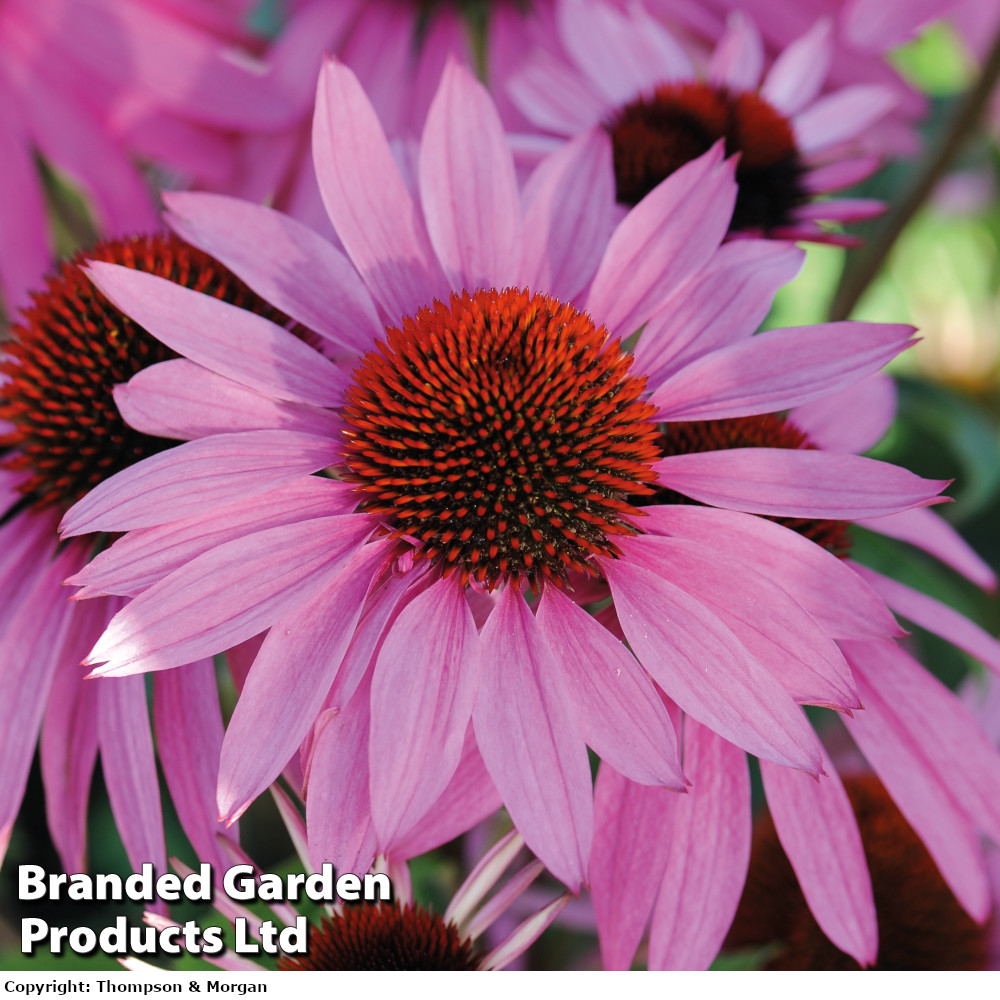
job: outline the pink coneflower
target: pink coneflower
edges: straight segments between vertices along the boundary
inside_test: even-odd
[[[0,7],[0,155],[5,179],[0,191],[0,292],[11,319],[50,267],[53,253],[38,158],[83,192],[98,233],[109,235],[151,231],[157,224],[152,187],[135,162],[141,157],[192,181],[222,184],[233,167],[234,150],[226,130],[236,126],[274,127],[283,123],[284,103],[261,78],[228,50],[229,43],[247,38],[239,23],[248,5],[241,0],[198,3],[185,0],[6,0]]]
[[[2,424],[0,479],[3,488],[2,569],[6,596],[0,616],[4,655],[0,668],[6,693],[0,712],[4,768],[0,794],[0,847],[5,848],[20,803],[39,732],[50,830],[67,871],[80,871],[85,865],[85,816],[92,772],[99,751],[111,805],[131,862],[165,863],[159,794],[144,684],[138,679],[111,682],[85,681],[80,661],[123,603],[114,597],[88,604],[69,603],[61,578],[83,566],[103,540],[91,534],[60,546],[56,525],[61,514],[91,487],[136,461],[159,452],[174,443],[136,432],[124,424],[113,402],[112,388],[146,366],[177,356],[114,308],[84,276],[77,257],[52,274],[13,327],[0,368],[0,420]],[[164,772],[187,834],[201,850],[212,851],[215,832],[214,788],[222,729],[212,662],[207,659],[156,679],[155,724]],[[217,262],[173,236],[103,242],[87,256],[154,274],[279,319],[284,319]]]
[[[779,54],[765,74],[764,46],[751,19],[734,15],[714,51],[705,75],[697,72],[681,45],[638,4],[625,14],[593,0],[559,0],[557,16],[565,57],[539,51],[509,82],[510,94],[523,113],[544,131],[569,137],[600,122],[612,138],[617,201],[632,207],[666,177],[722,140],[728,155],[739,155],[736,176],[739,192],[731,223],[732,232],[782,238],[847,242],[819,225],[821,221],[841,222],[865,218],[881,210],[879,203],[861,199],[815,200],[819,196],[860,181],[875,169],[877,161],[852,148],[853,141],[894,106],[895,98],[889,87],[860,84],[820,96],[832,54],[829,23],[819,23]]]
[[[470,719],[485,766],[526,843],[573,890],[586,879],[592,827],[592,785],[586,745],[639,782],[683,789],[673,725],[654,682],[687,714],[752,754],[812,774],[822,771],[821,748],[797,701],[858,708],[853,682],[832,638],[896,634],[883,605],[832,553],[756,514],[848,520],[933,503],[942,485],[857,456],[799,449],[749,448],[716,454],[672,455],[659,450],[660,423],[765,413],[814,400],[875,370],[909,342],[910,328],[855,323],[752,334],[801,256],[789,245],[740,241],[722,246],[737,191],[720,146],[677,171],[612,229],[613,193],[597,196],[611,150],[607,133],[595,128],[542,162],[521,198],[498,116],[485,90],[460,66],[449,67],[431,109],[419,152],[420,200],[408,193],[373,109],[349,69],[330,63],[321,76],[314,135],[317,177],[346,258],[307,229],[266,209],[206,195],[171,198],[177,225],[283,310],[330,341],[331,361],[271,322],[150,276],[94,263],[91,274],[119,306],[186,358],[149,368],[116,395],[126,419],[145,430],[197,439],[151,458],[100,485],[64,518],[64,531],[130,530],[75,579],[87,592],[135,595],[88,658],[100,675],[159,670],[221,650],[270,628],[246,682],[223,746],[219,799],[222,818],[233,819],[266,788],[308,737],[309,783],[324,739],[327,760],[368,761],[369,787],[344,790],[370,812],[379,850],[426,811],[459,766]],[[666,527],[674,492],[737,511],[746,547],[790,568],[780,587],[746,563],[703,545],[702,527],[682,533]],[[582,607],[610,595],[631,649]],[[618,339],[644,328],[632,358]],[[347,822],[329,803],[327,823]]]
[[[683,799],[630,781],[604,766],[598,779],[592,889],[605,964],[627,968],[649,922],[649,966],[670,969],[707,967],[721,944],[739,900],[749,852],[750,801],[746,762],[737,750],[688,720],[685,729],[685,769],[694,786]],[[991,908],[990,878],[979,844],[979,834],[1000,838],[1000,759],[970,712],[901,647],[882,638],[838,639],[864,710],[843,713],[845,724],[940,870],[941,876],[971,919],[982,922]],[[835,947],[867,966],[879,955],[874,903],[861,840],[836,768],[828,760],[817,782],[761,759],[763,784],[777,829],[816,921]],[[892,419],[894,400],[891,381],[883,378],[867,380],[823,400],[794,409],[789,416],[715,421],[669,428],[677,447],[688,453],[748,447],[829,448],[843,453],[868,448],[881,438]],[[1000,673],[1000,644],[972,622],[929,597],[847,560],[852,542],[845,522],[782,519],[784,526],[823,545],[905,617],[945,637]],[[914,542],[984,585],[996,583],[989,571],[949,526],[927,510],[913,510],[889,517],[861,521],[866,527]],[[735,514],[703,508],[678,507],[655,515],[675,530],[703,525],[703,543],[724,553],[740,545]],[[699,834],[707,816],[718,817],[725,835],[711,841]],[[629,859],[642,856],[641,872]],[[772,577],[784,586],[780,569]],[[762,554],[744,550],[744,559]]]

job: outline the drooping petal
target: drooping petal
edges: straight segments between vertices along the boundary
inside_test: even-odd
[[[669,831],[670,848],[650,926],[649,963],[650,969],[705,970],[719,950],[735,914],[746,877],[749,861],[751,834],[749,773],[744,755],[717,734],[686,717],[684,724],[684,761],[692,786],[687,794],[671,799],[672,814],[664,828]]]
[[[604,969],[625,970],[629,968],[647,924],[670,850],[670,820],[673,815],[673,800],[679,794],[665,788],[641,785],[627,779],[605,762],[600,769],[595,786],[595,832],[591,860],[591,889]]]
[[[593,813],[590,770],[584,740],[572,715],[556,664],[519,590],[508,586],[481,634],[482,682],[473,715],[475,733],[482,757],[515,824],[534,853],[574,892],[585,882],[592,835]]]
[[[685,454],[665,458],[654,466],[661,484],[707,504],[759,514],[793,517],[852,520],[858,518],[875,517],[946,500],[938,495],[950,482],[921,479],[903,468],[863,457],[820,451],[771,448],[741,448],[722,451]]]
[[[431,248],[424,223],[402,179],[377,116],[354,74],[344,65],[329,61],[321,71],[313,129],[313,150],[316,173],[324,203],[338,235],[356,269],[393,324],[437,298],[447,300],[448,282]]]
[[[875,84],[856,84],[822,97],[797,115],[792,122],[800,152],[811,153],[833,146],[842,141],[854,138],[893,109],[899,99],[889,86]]]
[[[670,719],[656,690],[628,650],[590,615],[555,587],[544,590],[537,617],[537,623],[559,664],[568,693],[574,702],[584,737],[600,758],[633,781],[682,789],[686,784],[676,753],[677,741]]]
[[[381,846],[387,844],[422,817],[447,786],[459,762],[478,689],[480,668],[477,629],[456,575],[438,581],[417,596],[404,608],[387,634],[377,658],[372,684],[372,713],[369,773],[374,777],[370,794],[373,816]]]
[[[621,626],[640,662],[664,691],[682,710],[753,754],[817,775],[821,766],[817,740],[803,713],[777,680],[753,657],[716,615],[669,580],[627,558],[621,560],[601,559],[601,566],[611,586]]]
[[[611,236],[584,306],[597,322],[606,324],[614,336],[627,337],[647,320],[663,304],[676,287],[708,261],[728,229],[736,194],[733,165],[722,162],[723,150],[720,142],[711,151],[678,169],[633,208]]]
[[[847,386],[876,371],[912,343],[912,328],[904,325],[846,323],[770,330],[696,359],[653,390],[649,401],[658,406],[657,420],[701,420],[771,413],[815,400]]]
[[[155,526],[196,516],[217,507],[280,487],[327,467],[338,460],[342,446],[337,440],[283,429],[220,434],[188,442],[138,462],[102,482],[67,512],[59,528],[63,535],[74,535],[106,530],[117,531]]]
[[[648,531],[686,537],[726,554],[739,553],[762,574],[775,581],[834,638],[892,638],[904,634],[880,597],[839,558],[796,532],[772,521],[734,511],[688,505],[671,504],[648,508],[642,526]]]
[[[761,772],[768,804],[780,840],[812,912],[823,931],[834,944],[864,966],[873,965],[878,951],[878,930],[874,898],[864,849],[852,807],[835,767],[824,754],[825,776],[817,779],[761,761]]]
[[[889,429],[896,412],[897,396],[895,382],[890,376],[876,373],[853,385],[825,397],[798,407],[789,416],[794,425],[807,434],[811,442],[826,450],[861,453],[876,445]]]
[[[223,263],[264,299],[289,316],[349,352],[365,352],[383,331],[371,298],[354,269],[342,253],[315,232],[287,215],[243,200],[206,193],[168,192],[163,196],[169,210],[166,219],[179,235]]]
[[[516,282],[521,228],[520,200],[513,162],[495,106],[486,90],[459,63],[451,62],[446,68],[427,117],[420,148],[420,192],[430,239],[453,289],[504,288]]]
[[[339,404],[347,377],[335,365],[289,331],[255,313],[149,273],[96,260],[87,265],[88,274],[102,293],[127,315],[168,346],[193,361],[250,388],[281,399],[324,407]]]
[[[324,585],[275,623],[267,635],[248,676],[223,740],[219,773],[218,803],[220,818],[231,822],[278,776],[312,727],[342,660],[378,566],[386,555],[384,544],[374,543],[354,552],[338,574],[324,576]]]
[[[127,674],[176,666],[220,652],[257,634],[316,595],[334,576],[360,546],[372,528],[366,516],[323,517],[268,529],[224,544],[202,554],[129,603],[113,620],[86,662],[91,665],[107,661],[95,674]]]

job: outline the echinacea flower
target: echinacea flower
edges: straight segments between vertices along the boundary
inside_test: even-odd
[[[95,262],[90,271],[106,295],[185,358],[149,368],[115,394],[122,413],[137,428],[191,440],[103,482],[64,517],[64,532],[129,531],[74,579],[84,592],[134,595],[87,659],[100,675],[162,670],[266,633],[228,728],[220,763],[219,815],[232,821],[302,747],[311,789],[337,783],[352,809],[330,800],[314,822],[372,825],[376,850],[383,850],[430,807],[460,765],[470,720],[485,767],[526,843],[574,891],[586,880],[592,830],[592,782],[586,746],[637,781],[682,790],[673,722],[655,684],[687,715],[754,755],[816,776],[823,768],[821,748],[797,701],[857,709],[857,692],[832,638],[897,634],[881,600],[828,550],[755,514],[826,519],[876,516],[935,502],[942,484],[854,455],[776,448],[675,456],[660,451],[661,423],[762,414],[815,400],[874,371],[909,343],[910,328],[859,323],[752,334],[802,257],[793,246],[748,240],[722,245],[737,191],[719,145],[673,174],[614,227],[610,182],[608,136],[594,128],[543,162],[522,192],[489,94],[458,65],[449,66],[430,111],[419,151],[419,197],[407,190],[373,109],[349,69],[333,62],[321,74],[313,142],[318,181],[346,257],[310,231],[268,209],[201,194],[171,197],[174,224],[287,314],[329,340],[331,361],[274,323],[158,279]],[[741,511],[733,557],[703,544],[702,529],[676,530],[672,492]],[[632,652],[586,607],[610,595]],[[620,342],[643,327],[634,356]]]
[[[394,898],[389,902],[330,905],[307,929],[307,952],[278,955],[277,971],[472,971],[501,969],[513,962],[533,944],[571,899],[567,892],[559,895],[521,921],[518,926],[493,948],[485,947],[484,936],[523,895],[544,869],[536,859],[526,862],[501,885],[505,874],[523,852],[524,842],[515,830],[500,838],[482,857],[452,897],[443,915],[414,902],[405,863],[389,865]],[[252,935],[258,939],[260,920],[222,893],[215,894],[216,908],[229,920],[244,919]],[[230,971],[260,971],[264,967],[244,957],[227,954],[205,957],[205,961]],[[221,847],[233,864],[254,864],[229,838],[220,837]],[[279,924],[291,925],[299,914],[288,905],[274,908]],[[158,930],[176,925],[166,917],[148,912],[144,920]],[[137,972],[152,967],[132,957],[121,964]],[[302,823],[286,802],[282,813],[286,823]],[[192,871],[175,859],[174,868],[183,877]],[[385,858],[375,868],[386,871]],[[300,860],[311,875],[306,857]]]
[[[112,597],[85,604],[68,602],[62,579],[85,564],[103,540],[90,534],[60,546],[58,518],[91,487],[131,464],[175,443],[136,432],[124,424],[113,402],[112,389],[146,366],[177,356],[113,307],[84,276],[79,256],[54,271],[12,328],[0,365],[0,421],[2,425],[0,475],[4,497],[0,568],[6,595],[0,613],[3,652],[0,668],[5,694],[0,712],[4,768],[0,789],[0,853],[5,850],[25,787],[39,732],[50,832],[67,871],[80,871],[85,865],[85,819],[92,772],[99,751],[112,809],[131,862],[165,863],[159,792],[144,683],[138,678],[109,682],[85,681],[81,660],[123,603]],[[222,727],[211,660],[188,664],[174,675],[162,675],[155,684],[155,723],[164,772],[184,827],[193,843],[209,853],[215,838],[214,787]],[[225,268],[174,236],[103,242],[89,251],[89,257],[141,270],[284,320]]]
[[[954,971],[996,968],[994,921],[977,923],[962,909],[940,874],[923,843],[875,776],[863,773],[845,776],[844,783],[859,829],[871,877],[878,920],[880,944],[874,970],[931,970]],[[785,855],[772,818],[765,814],[755,822],[747,885],[727,940],[727,947],[763,949],[764,968],[832,971],[858,969],[858,963],[833,945],[816,923]]]
[[[816,200],[819,196],[857,182],[875,170],[878,161],[852,148],[852,141],[888,112],[896,102],[893,92],[886,86],[863,83],[821,95],[831,56],[830,24],[822,21],[786,48],[764,73],[766,52],[756,27],[748,17],[734,15],[714,50],[706,74],[698,73],[679,42],[638,4],[621,13],[598,0],[558,0],[557,19],[565,56],[539,51],[508,82],[509,93],[525,116],[545,132],[570,137],[600,122],[612,138],[617,201],[632,207],[666,177],[707,151],[715,142],[724,141],[727,155],[739,155],[736,174],[739,191],[731,222],[731,232],[781,238],[844,242],[848,240],[821,227],[818,222],[861,220],[881,210],[880,203],[865,199]]]

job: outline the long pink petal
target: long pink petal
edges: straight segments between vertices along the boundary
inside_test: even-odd
[[[735,914],[746,877],[749,861],[751,833],[749,776],[745,756],[718,735],[689,718],[684,721],[684,764],[693,784],[687,795],[674,797],[671,820],[665,825],[669,831],[670,849],[651,923],[649,950],[650,969],[704,970],[716,956]]]
[[[308,598],[276,622],[268,634],[250,672],[225,735],[220,761],[218,800],[220,818],[231,822],[279,775],[313,725],[346,650],[379,562],[385,558],[384,545],[372,544],[357,551],[331,581],[328,574],[321,589],[312,591]]]
[[[173,192],[163,195],[169,210],[166,219],[177,233],[221,262],[276,308],[343,349],[359,354],[371,348],[374,340],[384,332],[368,292],[347,258],[326,240],[294,219],[268,208],[237,199],[212,194]]]
[[[810,442],[825,450],[861,453],[876,445],[888,430],[895,416],[897,397],[895,382],[889,375],[877,373],[833,394],[798,407],[789,416],[793,424],[808,435]],[[851,420],[844,420],[844,413],[851,413]]]
[[[686,784],[677,755],[677,738],[669,717],[656,690],[628,650],[598,622],[555,588],[545,588],[536,621],[558,662],[568,691],[575,704],[584,737],[600,758],[633,781],[683,789]]]
[[[647,508],[642,528],[652,532],[686,537],[725,554],[738,553],[761,573],[776,582],[834,638],[891,638],[904,634],[880,597],[840,559],[795,531],[769,520],[733,511],[687,505],[670,504]]]
[[[915,508],[890,515],[863,521],[862,526],[878,533],[907,542],[931,554],[981,587],[992,591],[997,585],[997,577],[993,570],[972,548],[951,525],[934,512],[919,508]]]
[[[804,259],[804,253],[796,247],[771,240],[741,239],[723,245],[706,266],[687,279],[648,322],[635,348],[636,371],[647,376],[650,387],[655,387],[692,360],[750,336],[767,316],[776,292],[797,274]]]
[[[660,538],[640,535],[625,551],[627,555],[636,550],[641,551],[646,564],[668,566],[671,581],[702,602],[732,631],[749,652],[775,676],[796,701],[847,710],[861,708],[849,668],[834,641],[823,634],[818,624],[781,588],[781,578],[767,578],[737,556],[723,554],[686,539]]]
[[[591,862],[591,890],[604,969],[627,970],[630,966],[649,918],[670,850],[669,824],[678,794],[665,788],[640,785],[625,778],[605,762],[600,769],[595,786],[595,828]]]
[[[166,853],[157,774],[147,704],[144,678],[136,676],[93,680],[88,682],[98,685],[98,729],[103,773],[113,814],[131,864],[136,871],[142,863],[151,862],[158,873],[166,870]]]
[[[840,142],[854,138],[893,109],[898,99],[894,91],[887,86],[876,84],[856,84],[824,96],[798,114],[792,122],[800,151],[807,154],[833,146]]]
[[[216,837],[224,828],[219,824],[216,797],[220,753],[224,730],[213,663],[208,659],[159,673],[154,676],[154,721],[160,761],[173,803],[185,833],[201,859],[218,863],[224,860],[218,849]]]
[[[751,19],[740,12],[734,12],[728,19],[725,33],[713,52],[709,67],[709,78],[717,85],[737,92],[756,88],[760,80],[764,62],[764,48],[760,35]]]
[[[654,465],[661,484],[707,504],[761,514],[794,517],[852,520],[856,518],[877,517],[913,507],[941,502],[947,499],[937,496],[950,482],[923,479],[902,468],[858,456],[808,450],[765,448],[742,448],[722,451],[693,453],[669,457]]]
[[[421,196],[430,239],[454,290],[511,286],[516,280],[521,227],[521,209],[512,156],[506,142],[502,125],[489,95],[467,69],[452,61],[445,69],[438,91],[429,111],[421,142],[419,170]]]
[[[849,0],[844,6],[844,18],[843,25],[846,39],[852,44],[863,50],[873,50],[884,51],[907,40],[922,24],[944,13],[947,8],[954,5],[941,0],[907,0],[903,2],[880,2],[874,3],[869,0]]]
[[[483,679],[473,716],[476,737],[483,759],[516,826],[533,852],[575,893],[586,879],[593,824],[591,776],[584,741],[569,708],[557,666],[519,590],[508,586],[482,632]]]
[[[332,411],[285,402],[268,397],[185,359],[178,359],[157,364],[142,370],[126,384],[116,386],[113,391],[115,402],[123,419],[135,429],[150,435],[184,440],[240,431],[273,429],[296,430],[321,436],[335,437],[342,425]]]
[[[437,582],[410,601],[393,624],[378,655],[372,682],[372,712],[369,769],[372,776],[371,806],[380,845],[386,845],[421,818],[445,789],[459,763],[478,690],[480,667],[477,630],[457,576]]]
[[[825,83],[833,54],[832,26],[828,18],[818,20],[808,32],[786,47],[775,61],[761,85],[761,94],[777,109],[787,115],[793,115],[813,101]]]
[[[604,128],[594,128],[577,137],[543,160],[525,185],[523,238],[519,280],[533,290],[542,291],[564,301],[572,300],[584,289],[595,272],[614,225],[614,179],[610,141]]]
[[[66,513],[59,528],[65,536],[104,530],[116,531],[154,526],[193,517],[217,507],[280,487],[336,463],[342,448],[338,440],[294,431],[265,430],[219,435],[188,442],[145,459],[102,482]]]
[[[84,588],[75,596],[88,597],[101,593],[135,596],[210,549],[264,529],[334,515],[350,513],[357,504],[351,487],[337,481],[315,476],[307,476],[289,484],[201,515],[164,525],[130,531],[101,552],[67,582]]]
[[[979,660],[995,673],[1000,674],[1000,641],[965,616],[949,606],[929,596],[863,566],[856,565],[855,570],[886,600],[887,604],[903,617],[954,644]]]
[[[800,709],[775,678],[753,657],[716,615],[679,587],[636,562],[641,552],[632,551],[626,560],[601,560],[601,565],[609,581],[621,625],[637,657],[656,682],[681,709],[753,754],[815,774],[821,769],[818,741]]]
[[[865,853],[852,807],[834,765],[826,758],[824,764],[826,774],[817,780],[761,760],[761,772],[768,804],[779,837],[811,910],[823,931],[834,944],[864,966],[873,965],[878,951],[878,930],[875,906]]]
[[[991,892],[978,837],[967,812],[961,808],[952,792],[952,782],[966,766],[963,759],[957,772],[949,768],[947,777],[943,782],[931,753],[938,753],[940,741],[936,740],[932,752],[924,747],[928,731],[912,729],[912,714],[905,703],[891,704],[869,681],[879,676],[884,663],[906,654],[884,643],[852,643],[844,643],[844,651],[852,665],[866,711],[844,720],[852,736],[909,823],[921,838],[960,904],[977,920],[983,921],[989,912]],[[897,697],[891,679],[885,685],[887,697]],[[937,702],[935,698],[935,705],[926,707],[935,712],[935,727]]]
[[[319,518],[266,530],[226,543],[199,556],[129,603],[114,619],[86,661],[90,665],[106,662],[95,674],[128,674],[175,666],[213,655],[253,636],[314,597],[336,575],[372,529],[368,517],[349,515]]]
[[[537,129],[567,137],[577,135],[599,123],[608,109],[606,98],[599,92],[597,84],[584,77],[564,60],[540,49],[513,73],[507,82],[507,94],[520,111]]]
[[[614,336],[627,337],[651,317],[680,283],[708,262],[728,229],[736,193],[732,164],[722,162],[723,150],[719,143],[712,150],[673,173],[632,210],[613,233],[591,287],[585,307],[599,323],[606,324]]]
[[[376,838],[370,810],[368,762],[370,687],[366,681],[357,690],[351,701],[343,708],[325,713],[318,722],[309,769],[309,784],[306,790],[306,812],[310,860],[316,870],[324,862],[333,862],[337,873],[352,872],[361,875],[367,872],[376,855]]]
[[[806,403],[845,387],[880,369],[911,343],[912,328],[904,325],[847,323],[766,331],[697,359],[655,388],[649,400],[659,407],[658,420],[702,420],[770,413]]]
[[[422,220],[402,180],[379,121],[360,84],[347,67],[331,61],[321,70],[313,129],[313,152],[320,189],[328,214],[352,262],[393,324],[437,298],[447,299],[448,282],[433,253]]]
[[[335,365],[289,331],[256,314],[149,273],[94,260],[87,265],[88,274],[97,286],[117,307],[168,346],[193,361],[250,388],[281,399],[321,406],[335,406],[340,402],[347,377]]]

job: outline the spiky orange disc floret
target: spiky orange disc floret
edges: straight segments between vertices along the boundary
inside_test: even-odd
[[[962,908],[943,879],[929,853],[875,775],[860,775],[843,779],[857,819],[871,877],[879,930],[879,948],[875,970],[968,970],[987,967],[991,927],[978,925]],[[858,963],[827,940],[808,907],[791,866],[781,846],[772,820],[766,815],[756,823],[746,888],[726,944],[730,948],[751,948],[774,944],[774,953],[766,968],[824,971],[859,969]]]
[[[651,95],[635,99],[610,118],[606,127],[612,139],[617,198],[623,204],[634,205],[674,171],[708,151],[720,139],[725,141],[726,155],[741,154],[736,173],[739,190],[730,230],[768,231],[790,223],[792,210],[808,198],[802,183],[804,169],[789,121],[753,90],[735,93],[708,83],[692,82],[660,85]]]
[[[64,263],[46,279],[44,290],[33,294],[33,302],[12,329],[0,370],[8,381],[0,388],[0,418],[12,424],[14,429],[0,438],[0,445],[13,450],[3,462],[6,468],[27,473],[22,489],[35,507],[69,507],[98,483],[126,467],[179,442],[142,434],[123,423],[112,396],[113,386],[126,382],[142,368],[178,356],[138,325],[129,320],[95,288],[80,267],[87,260],[106,261],[160,276],[283,323],[285,318],[215,260],[170,234],[104,242]]]
[[[618,555],[613,536],[635,533],[627,518],[637,515],[628,496],[648,494],[656,458],[654,408],[640,399],[646,380],[628,374],[633,359],[584,313],[550,298],[516,289],[454,293],[448,305],[438,302],[392,329],[358,367],[345,404],[347,479],[356,483],[362,509],[383,516],[396,536],[419,539],[421,555],[440,559],[448,573],[456,569],[492,590],[501,580],[561,581],[570,570],[590,571],[591,555]]]
[[[478,968],[483,956],[471,941],[461,935],[454,924],[447,923],[438,915],[417,905],[400,908],[397,904],[381,905],[360,904],[345,907],[328,917],[324,915],[320,926],[310,926],[308,948],[306,955],[281,957],[276,965],[281,971],[472,971]]]
[[[758,416],[666,424],[657,445],[664,456],[752,447],[800,449],[814,449],[807,436],[788,419],[772,414]],[[849,525],[842,521],[775,517],[771,519],[805,536],[839,556],[846,557],[851,547]],[[693,502],[672,491],[661,491],[661,498],[667,496],[674,502]]]

